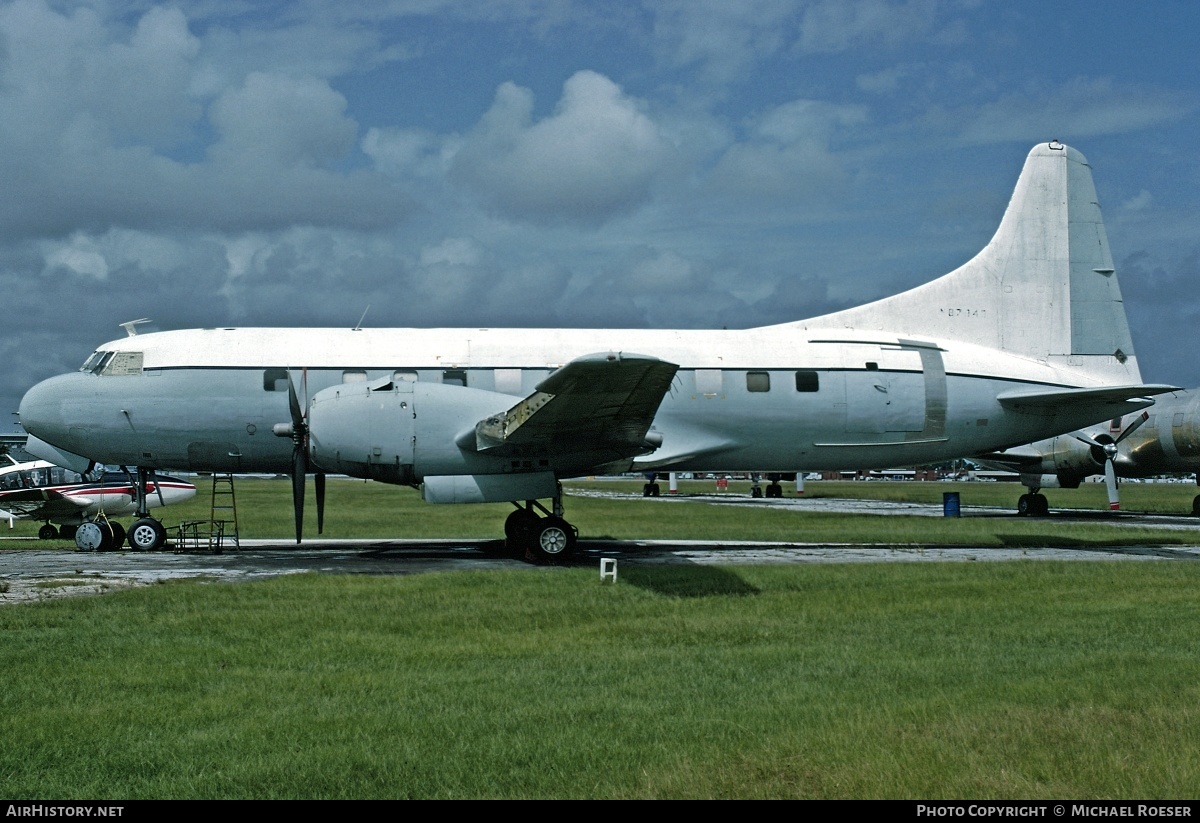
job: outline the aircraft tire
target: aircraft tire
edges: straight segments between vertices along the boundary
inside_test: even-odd
[[[1017,509],[1018,516],[1027,516],[1032,513],[1031,509],[1032,505],[1031,499],[1033,495],[1029,494],[1023,494],[1018,498]]]
[[[755,485],[751,487],[751,497],[757,499],[763,497],[763,492],[760,486]]]
[[[1043,517],[1049,515],[1048,499],[1042,493],[1032,494],[1033,512],[1034,515]]]
[[[650,497],[657,497],[661,496],[661,489],[659,484],[656,482],[650,484]]]
[[[773,482],[766,487],[766,497],[771,498],[782,498],[782,488],[780,484],[776,482]]]
[[[550,516],[540,520],[533,534],[531,549],[535,559],[544,562],[551,562],[564,559],[570,556],[574,549],[577,537],[577,529],[562,518]]]
[[[138,551],[156,551],[162,548],[166,541],[166,530],[159,521],[149,517],[136,520],[130,528],[128,534],[128,542],[131,548]]]
[[[111,546],[114,549],[118,549],[125,544],[126,536],[126,532],[123,526],[118,522],[110,522],[109,525],[112,533]]]
[[[1200,494],[1193,498],[1192,509],[1192,515],[1200,515]]]
[[[89,521],[80,525],[76,530],[75,541],[78,550],[87,552],[108,550],[111,546],[112,533],[110,529],[104,528],[103,524],[93,521]]]
[[[40,527],[38,535],[39,539],[45,540],[54,539],[59,536],[59,531],[52,525],[47,523]]]
[[[538,522],[541,518],[533,512],[526,509],[517,509],[504,519],[504,538],[510,548],[522,548],[527,545],[532,538],[534,529],[538,528]]]

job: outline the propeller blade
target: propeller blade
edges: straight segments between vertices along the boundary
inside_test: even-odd
[[[305,497],[306,465],[306,460],[302,445],[298,445],[293,454],[292,476],[293,498],[295,521],[296,544],[300,544],[302,539],[303,517]]]
[[[317,510],[318,533],[323,534],[324,511],[325,501],[325,487],[326,475],[322,472],[317,472],[315,476],[315,487]]]
[[[288,391],[289,407],[292,425],[295,431],[299,431],[303,427],[304,421],[304,415],[300,405],[293,381],[289,369],[288,374]]]
[[[1108,496],[1110,510],[1115,511],[1119,509],[1118,482],[1114,462],[1111,458],[1105,461],[1105,479]]]
[[[1149,412],[1143,411],[1115,440],[1116,445],[1120,443],[1148,420],[1149,416]]]

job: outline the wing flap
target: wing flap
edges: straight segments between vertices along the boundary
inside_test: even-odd
[[[655,415],[672,382],[678,366],[649,356],[626,353],[599,353],[578,358],[568,363],[539,384],[535,392],[502,414],[489,417],[476,424],[474,443],[476,450],[497,454],[533,449],[543,453],[605,452],[626,458],[651,451],[654,446],[647,436]]]

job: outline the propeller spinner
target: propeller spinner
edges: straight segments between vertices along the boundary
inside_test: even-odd
[[[1102,435],[1103,440],[1088,435],[1076,434],[1077,439],[1093,448],[1093,458],[1098,462],[1103,462],[1106,487],[1110,510],[1117,511],[1120,507],[1119,503],[1118,480],[1115,467],[1115,460],[1118,454],[1118,445],[1148,420],[1150,413],[1143,411],[1114,439],[1107,435]]]

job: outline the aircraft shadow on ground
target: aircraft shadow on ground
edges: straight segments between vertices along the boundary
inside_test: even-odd
[[[619,578],[621,582],[663,595],[672,597],[697,598],[716,596],[748,596],[760,594],[760,590],[747,583],[735,574],[727,570],[701,565],[665,565],[661,566],[640,566],[619,569]]]

